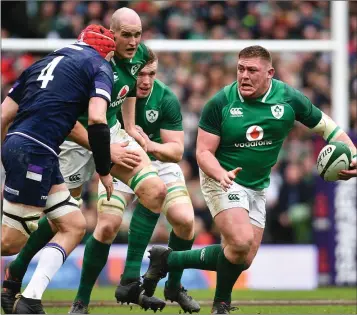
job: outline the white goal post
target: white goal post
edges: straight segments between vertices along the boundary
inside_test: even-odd
[[[145,42],[149,47],[158,52],[178,52],[182,51],[191,52],[237,52],[247,46],[258,44],[274,52],[282,52],[286,51],[295,52],[332,52],[332,84],[332,116],[341,128],[348,131],[349,121],[349,88],[348,41],[348,1],[331,1],[331,39],[327,40],[149,40]],[[7,38],[1,40],[2,51],[39,51],[48,52],[65,46],[74,42],[74,39],[17,39]]]

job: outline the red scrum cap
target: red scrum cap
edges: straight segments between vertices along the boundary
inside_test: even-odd
[[[100,25],[95,25],[93,24],[88,26],[82,31],[78,37],[78,40],[84,42],[92,47],[104,58],[105,58],[108,53],[115,50],[115,43],[113,34],[109,30],[104,27]]]

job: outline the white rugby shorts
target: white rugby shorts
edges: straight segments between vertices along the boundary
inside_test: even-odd
[[[233,182],[233,185],[225,192],[221,186],[220,183],[208,176],[200,169],[199,171],[201,188],[204,198],[213,218],[222,211],[232,208],[243,208],[248,211],[251,223],[259,227],[264,228],[266,219],[266,210],[265,206],[266,202],[265,189],[260,191],[250,189]]]

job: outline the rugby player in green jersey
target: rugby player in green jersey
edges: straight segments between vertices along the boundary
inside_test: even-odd
[[[205,105],[199,124],[197,143],[197,161],[200,168],[200,178],[202,192],[216,224],[222,235],[222,245],[213,245],[197,250],[179,252],[160,246],[154,246],[150,252],[150,264],[145,278],[158,281],[168,272],[191,268],[217,271],[217,285],[212,310],[212,314],[228,314],[231,309],[231,297],[232,289],[240,274],[250,266],[260,245],[264,230],[266,213],[265,206],[265,191],[269,184],[270,171],[277,160],[279,152],[284,140],[294,125],[295,119],[329,141],[342,141],[350,147],[354,158],[349,171],[344,171],[340,178],[345,180],[357,176],[356,167],[356,148],[346,133],[338,127],[334,121],[311,103],[301,92],[278,80],[273,79],[274,71],[270,54],[267,50],[260,46],[251,46],[244,49],[239,53],[237,71],[237,81],[223,88]]]
[[[181,160],[184,149],[184,133],[182,125],[182,118],[179,101],[175,95],[164,83],[155,79],[158,65],[157,59],[153,62],[149,62],[139,73],[137,83],[136,122],[139,131],[146,140],[147,151],[152,161],[152,165],[157,169],[159,177],[165,182],[167,189],[167,194],[162,211],[173,228],[170,234],[169,247],[179,251],[191,249],[194,239],[194,212],[186,186],[184,176],[177,162]],[[125,301],[130,300],[129,296],[140,281],[140,268],[145,250],[151,238],[155,226],[146,224],[147,218],[156,215],[139,203],[136,206],[130,223],[128,249],[124,272],[115,294],[118,300]],[[166,300],[176,301],[180,305],[184,312],[198,312],[200,308],[198,303],[190,297],[181,285],[182,270],[170,273],[165,287],[164,294]],[[114,190],[124,194],[128,205],[135,196],[133,190],[122,182],[114,182]],[[147,295],[151,296],[154,292],[150,282],[144,281],[143,286]],[[105,198],[105,190],[103,185],[102,190]]]
[[[116,45],[116,54],[110,61],[114,75],[114,84],[111,97],[111,102],[107,112],[107,120],[111,135],[111,160],[116,163],[111,170],[111,174],[129,185],[135,192],[142,204],[152,211],[153,217],[147,219],[146,224],[155,226],[166,196],[166,186],[152,166],[150,159],[139,144],[146,148],[146,142],[137,130],[135,124],[136,79],[138,73],[154,55],[145,45],[140,44],[141,34],[141,20],[134,10],[122,7],[113,14],[111,26]],[[91,291],[99,274],[105,265],[109,254],[109,249],[118,231],[125,206],[125,197],[118,191],[114,191],[110,199],[99,197],[98,204],[98,220],[96,228],[92,236],[86,242],[80,285],[71,312],[76,313],[87,313]],[[84,122],[88,119],[84,117],[79,119],[84,125],[77,123],[70,136],[75,142],[65,141],[61,147],[60,162],[61,171],[72,196],[79,198],[83,183],[91,178],[95,170],[88,140],[88,136]],[[29,240],[16,259],[6,270],[6,278],[3,285],[9,289],[2,295],[2,300],[6,299],[7,305],[20,290],[22,280],[32,257],[52,238],[56,232],[45,217],[40,220],[38,229],[30,236]],[[136,296],[131,296],[131,302],[139,304],[144,308],[161,309],[165,306],[165,302],[142,294],[139,302],[139,295],[144,289],[138,286]],[[121,129],[120,124],[117,120],[116,115],[121,106],[126,129]],[[106,93],[100,87],[98,93]]]

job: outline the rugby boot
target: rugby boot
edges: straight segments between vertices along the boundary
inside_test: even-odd
[[[21,295],[22,294],[17,294],[16,296],[16,300],[14,304],[13,310],[13,314],[46,314],[44,310],[42,305],[41,300],[37,299],[26,298]]]
[[[167,248],[163,246],[153,246],[149,251],[150,255],[149,256],[150,261],[149,266],[147,271],[143,277],[143,287],[147,296],[152,296],[154,293],[158,283],[161,279],[165,277],[168,271],[167,261],[169,253],[172,252],[172,248]]]
[[[211,312],[212,315],[215,314],[230,314],[230,312],[239,309],[236,307],[231,307],[230,303],[226,302],[214,302],[213,305]]]
[[[172,302],[177,302],[185,313],[187,312],[191,314],[192,313],[199,312],[200,310],[200,306],[191,296],[187,294],[187,290],[182,287],[182,286],[178,288],[172,289],[167,286],[167,284],[165,284],[164,294],[165,300],[169,300]]]
[[[73,303],[71,308],[68,314],[89,314],[88,307],[88,305],[85,305],[82,300],[78,300]]]
[[[13,308],[16,298],[16,294],[20,293],[22,283],[11,277],[9,266],[5,266],[5,271],[4,280],[2,284],[1,299],[1,305],[3,309],[5,314],[12,314]]]
[[[142,287],[139,279],[129,279],[125,281],[122,280],[116,289],[115,294],[118,303],[128,303],[126,304],[132,303],[136,304],[140,306],[146,310],[150,309],[155,312],[158,310],[163,310],[166,305],[165,302],[155,297],[148,297],[145,293]]]

